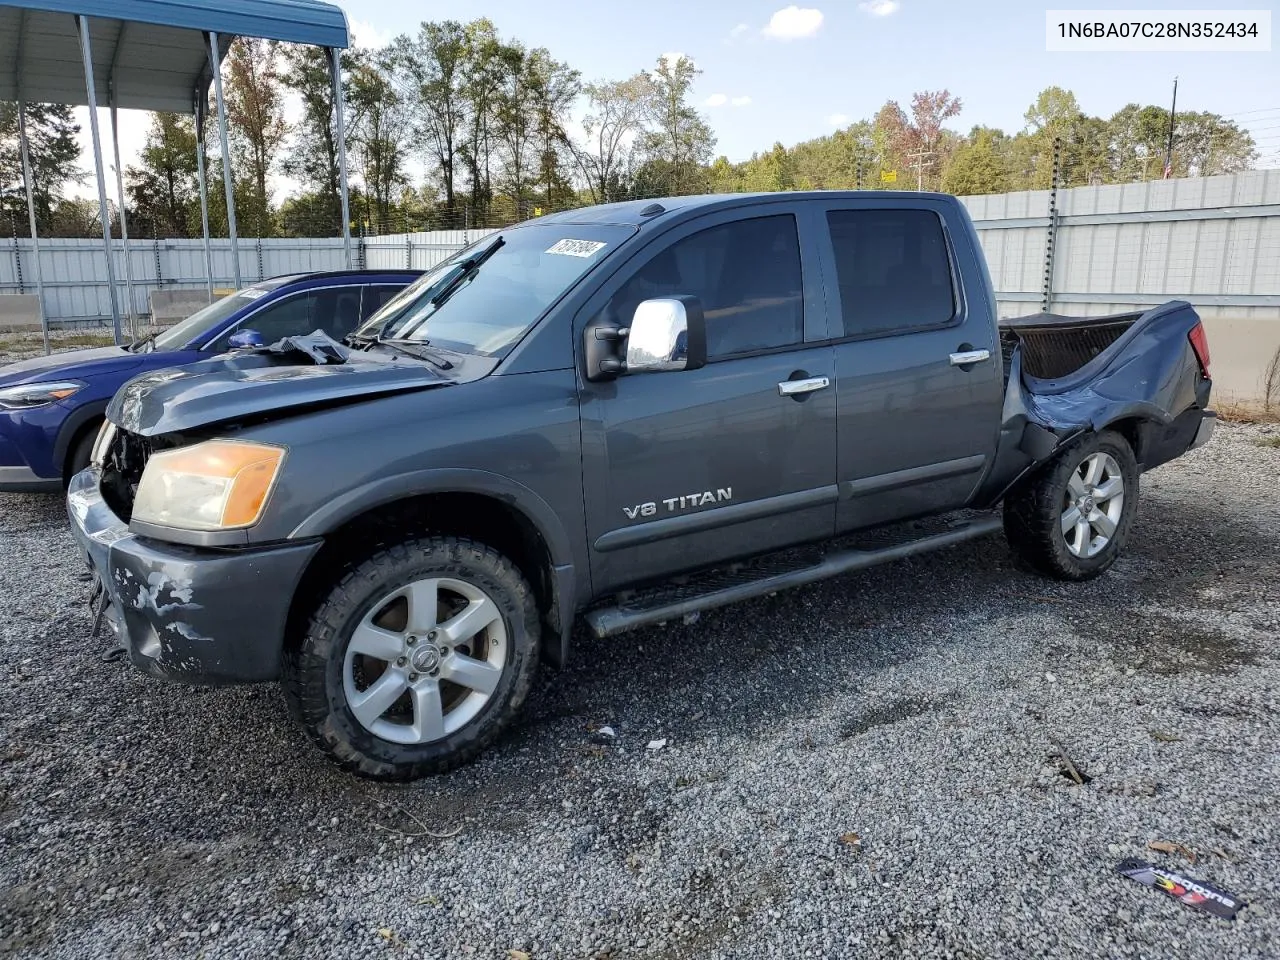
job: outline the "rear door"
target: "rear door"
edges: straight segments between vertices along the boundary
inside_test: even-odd
[[[845,530],[963,506],[973,493],[995,449],[1003,401],[1003,381],[1000,354],[984,289],[966,289],[961,276],[982,277],[964,223],[948,224],[953,209],[943,200],[852,199],[819,201],[826,296],[833,329],[838,397],[838,529]]]
[[[803,541],[826,538],[834,532],[836,430],[833,350],[826,340],[826,317],[814,250],[800,251],[798,203],[773,203],[703,216],[661,235],[633,256],[578,313],[577,338],[587,322],[602,316],[624,326],[642,300],[688,294],[700,298],[707,318],[708,364],[700,369],[624,375],[608,382],[580,382],[584,485],[594,588],[597,592]]]

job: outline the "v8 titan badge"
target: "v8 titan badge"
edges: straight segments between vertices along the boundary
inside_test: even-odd
[[[1160,868],[1137,858],[1127,858],[1117,865],[1116,869],[1118,873],[1145,885],[1150,886],[1187,905],[1227,920],[1232,920],[1247,903],[1236,896],[1208,882],[1192,880],[1174,871]]]

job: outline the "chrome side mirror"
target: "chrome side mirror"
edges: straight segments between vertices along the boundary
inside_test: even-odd
[[[611,380],[623,374],[698,369],[706,364],[706,339],[703,312],[698,298],[689,295],[642,301],[636,308],[629,328],[601,320],[589,323],[584,330],[584,346],[586,377],[589,381]]]
[[[688,358],[688,318],[685,306],[680,300],[663,298],[644,301],[635,310],[626,340],[625,367],[627,373],[679,370],[685,369]]]

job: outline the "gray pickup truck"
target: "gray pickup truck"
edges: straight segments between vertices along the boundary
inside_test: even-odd
[[[1144,313],[1090,319],[1042,315],[1002,324],[978,240],[962,205],[948,195],[822,192],[675,198],[577,209],[486,235],[415,282],[341,345],[318,333],[134,378],[114,397],[88,469],[73,478],[67,500],[74,533],[96,575],[96,606],[133,663],[155,677],[201,685],[281,680],[295,717],[335,762],[366,776],[402,780],[449,769],[477,755],[517,716],[542,660],[563,665],[580,616],[601,637],[1004,530],[1014,550],[1040,572],[1074,581],[1097,576],[1115,561],[1135,515],[1140,474],[1204,442],[1212,432],[1208,346],[1197,313],[1178,300]]]

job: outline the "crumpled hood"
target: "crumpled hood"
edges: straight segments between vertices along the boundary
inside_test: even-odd
[[[323,365],[283,363],[277,358],[256,354],[224,356],[178,368],[167,368],[138,375],[119,390],[107,408],[107,417],[120,427],[147,437],[241,418],[255,414],[354,398],[365,398],[447,385],[452,382],[427,364],[413,361],[399,362],[355,354],[347,363]]]
[[[48,356],[40,356],[6,365],[0,367],[0,386],[61,379],[84,379],[108,373],[120,373],[140,364],[140,357],[118,346],[109,346],[56,353]]]

